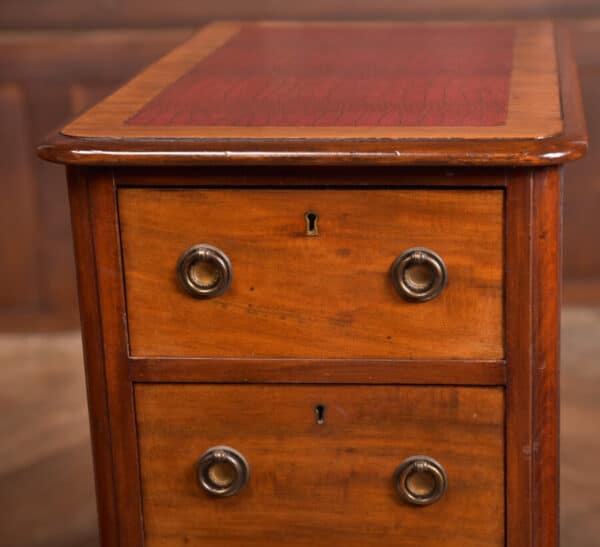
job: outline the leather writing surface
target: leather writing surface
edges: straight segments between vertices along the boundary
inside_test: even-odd
[[[406,126],[423,127],[500,126],[506,123],[509,102],[514,38],[514,28],[508,25],[472,26],[417,26],[353,25],[269,26],[245,25],[233,37],[153,98],[125,123],[135,126],[342,127],[391,127]]]

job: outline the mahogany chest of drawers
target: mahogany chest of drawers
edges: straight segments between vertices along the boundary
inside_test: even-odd
[[[584,155],[586,138],[575,70],[564,31],[550,22],[504,23],[222,23],[211,24],[38,148],[41,157],[66,164],[72,211],[102,543],[104,547],[249,546],[555,547],[557,543],[558,370],[561,207],[561,164]]]

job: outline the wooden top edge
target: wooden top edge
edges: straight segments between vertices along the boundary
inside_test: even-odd
[[[587,134],[576,67],[569,34],[565,24],[554,24],[555,30],[563,127],[562,132],[538,138],[428,138],[398,139],[374,138],[364,139],[300,138],[273,139],[255,138],[181,138],[176,140],[159,138],[109,138],[73,137],[55,133],[37,148],[38,155],[45,160],[72,165],[149,166],[238,165],[455,165],[509,166],[514,165],[554,165],[576,160],[587,152]],[[266,22],[259,24],[295,24],[290,21]],[[208,26],[220,25],[224,22],[215,22]],[[517,23],[526,25],[532,22]]]
[[[438,165],[486,165],[490,166],[533,165],[552,165],[566,163],[580,158],[587,152],[587,139],[585,134],[568,135],[564,134],[534,141],[524,139],[506,140],[472,141],[467,144],[464,140],[380,142],[374,141],[352,141],[352,146],[345,150],[339,149],[339,142],[325,141],[262,141],[200,142],[195,140],[179,141],[175,147],[171,141],[149,140],[135,143],[114,139],[84,139],[55,135],[37,147],[39,157],[51,162],[76,165],[141,166],[250,165],[413,165],[417,166]]]

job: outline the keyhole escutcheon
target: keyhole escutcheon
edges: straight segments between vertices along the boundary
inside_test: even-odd
[[[308,211],[304,214],[306,225],[306,236],[319,236],[318,228],[318,224],[319,216],[317,212],[313,211]]]
[[[320,425],[324,424],[325,420],[325,412],[326,408],[324,404],[319,404],[315,406],[316,424]]]

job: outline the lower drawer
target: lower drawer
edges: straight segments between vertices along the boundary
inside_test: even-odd
[[[504,546],[504,396],[502,388],[362,386],[138,385],[135,390],[137,415],[146,547],[192,545],[217,547],[234,546],[343,547],[393,546],[497,547]],[[199,467],[197,460],[207,454]]]

